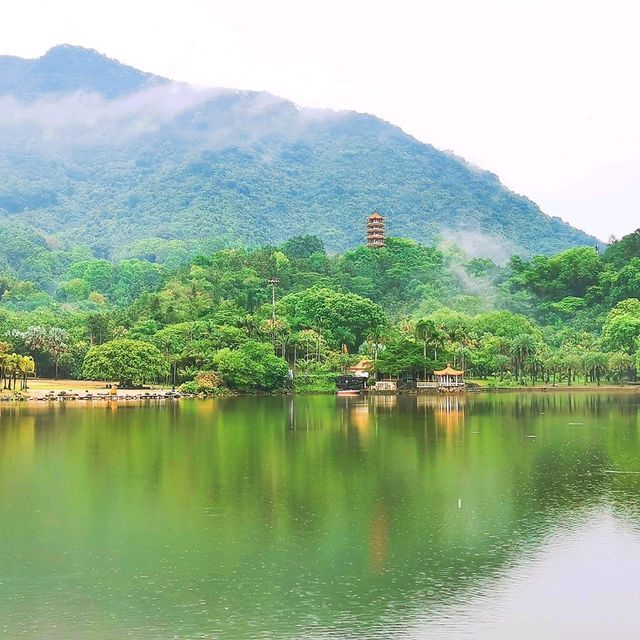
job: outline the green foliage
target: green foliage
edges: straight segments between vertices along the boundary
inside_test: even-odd
[[[165,270],[163,266],[142,260],[134,259],[123,260],[115,264],[101,259],[93,259],[73,263],[66,274],[66,280],[62,282],[58,288],[58,297],[62,300],[86,300],[91,292],[96,292],[102,294],[113,303],[119,306],[126,306],[144,293],[158,289],[162,283],[165,275]]]
[[[558,301],[568,296],[583,297],[590,286],[596,285],[604,267],[602,260],[595,249],[585,247],[567,250],[552,257],[536,256],[529,263],[521,260],[512,260],[511,265],[512,272],[511,281],[512,285],[527,288],[538,296],[541,300]]]
[[[375,364],[375,370],[387,374],[398,375],[409,372],[415,375],[427,367],[431,373],[433,370],[433,362],[424,359],[421,344],[416,343],[413,339],[407,336],[399,336],[395,339],[389,340],[381,351]]]
[[[179,390],[184,393],[212,395],[219,392],[222,384],[222,381],[219,375],[213,371],[201,371],[196,374],[194,379],[180,385]]]
[[[293,329],[310,329],[319,330],[334,348],[346,343],[355,352],[368,334],[383,326],[387,322],[383,309],[368,299],[352,293],[343,293],[322,287],[314,287],[303,292],[287,295],[280,302],[279,308],[290,318]]]
[[[639,229],[625,236],[621,239],[613,242],[607,247],[604,253],[603,258],[606,262],[611,264],[616,268],[622,268],[628,262],[635,258],[640,258],[640,229]]]
[[[539,334],[539,329],[537,329],[531,320],[522,315],[506,311],[493,311],[478,315],[473,320],[471,325],[473,330],[477,335],[490,334],[494,336],[505,338],[514,338],[519,335],[534,335]]]
[[[280,388],[288,384],[288,368],[296,372],[295,389],[321,390],[352,361],[346,351],[369,356],[380,373],[424,376],[449,362],[473,375],[506,384],[537,382],[574,384],[577,378],[599,384],[603,379],[620,382],[633,379],[640,335],[640,303],[636,281],[640,258],[633,258],[618,269],[590,249],[570,250],[550,258],[514,259],[502,269],[487,260],[467,258],[451,246],[446,251],[391,237],[383,250],[361,248],[333,256],[326,255],[317,238],[306,235],[277,247],[220,250],[168,269],[166,265],[130,258],[117,263],[91,258],[82,252],[68,255],[53,298],[33,282],[20,281],[9,273],[0,274],[0,341],[11,342],[16,354],[34,357],[39,375],[84,375],[91,368],[82,364],[97,347],[124,341],[155,345],[162,358],[162,375],[152,368],[145,372],[147,379],[166,375],[171,384],[189,383],[191,390],[200,371],[217,371],[226,387],[244,390]],[[268,279],[277,275],[275,319]]]
[[[336,373],[333,371],[322,372],[298,373],[295,378],[295,388],[296,392],[305,393],[330,393],[335,391],[336,387]]]
[[[83,366],[83,376],[90,379],[118,380],[122,386],[128,386],[162,378],[167,372],[168,368],[166,359],[155,346],[146,342],[127,339],[111,340],[99,346],[92,347],[86,355]]]
[[[286,242],[282,245],[282,251],[291,259],[309,259],[315,254],[325,255],[325,248],[323,243],[317,236],[309,235],[294,237]]]
[[[603,342],[611,351],[620,351],[629,354],[634,354],[638,347],[638,340],[640,337],[640,301],[636,298],[620,301],[608,314],[603,327]]]
[[[215,370],[221,375],[224,382],[230,388],[248,391],[253,389],[274,390],[285,387],[288,381],[289,367],[285,360],[274,355],[271,345],[254,341],[249,341],[237,349],[223,348],[216,353],[213,359]]]

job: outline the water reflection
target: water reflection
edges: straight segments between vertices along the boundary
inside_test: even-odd
[[[615,561],[603,542],[611,537],[614,551],[633,562],[637,556],[640,485],[640,471],[637,396],[580,394],[524,394],[456,397],[422,396],[233,398],[166,404],[145,403],[88,409],[80,404],[3,408],[0,417],[0,630],[9,636],[66,638],[267,637],[481,637],[510,632],[532,612],[551,605],[537,585],[572,570],[577,577],[558,596],[571,611],[570,585],[576,585],[576,599],[589,571],[601,571],[612,594],[636,577],[634,566]],[[620,611],[613,596],[605,601],[611,620]],[[601,549],[602,562],[589,559],[586,548]],[[598,625],[586,626],[577,635],[585,638]]]

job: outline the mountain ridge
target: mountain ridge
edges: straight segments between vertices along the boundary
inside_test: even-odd
[[[60,44],[49,49],[39,58],[26,59],[15,56],[0,56],[0,95],[11,95],[27,100],[33,100],[45,94],[61,94],[80,90],[97,92],[111,98],[116,97],[142,89],[146,84],[167,83],[167,79],[139,70],[108,57],[93,49],[66,44]]]
[[[484,245],[500,245],[503,254],[551,253],[568,247],[594,244],[599,241],[557,218],[546,216],[532,201],[507,189],[495,174],[483,170],[454,155],[417,140],[398,127],[367,113],[301,108],[282,98],[263,92],[191,87],[128,67],[93,50],[62,45],[31,61],[0,55],[0,168],[0,206],[7,219],[27,224],[66,247],[83,242],[97,254],[115,258],[136,242],[182,242],[189,251],[206,240],[206,246],[277,244],[293,236],[316,233],[331,250],[342,250],[362,243],[365,216],[375,208],[387,216],[389,233],[425,242],[458,236],[465,240],[484,237]]]

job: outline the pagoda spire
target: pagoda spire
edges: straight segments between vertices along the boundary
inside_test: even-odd
[[[367,223],[366,242],[366,246],[370,248],[381,248],[385,246],[385,230],[384,219],[382,215],[375,210],[368,218]]]

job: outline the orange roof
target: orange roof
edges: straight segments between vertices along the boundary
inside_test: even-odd
[[[460,376],[464,374],[464,371],[461,371],[453,369],[449,363],[446,368],[442,370],[438,371],[434,371],[434,375],[441,376],[447,375]]]
[[[364,371],[368,370],[372,367],[373,363],[370,359],[366,358],[362,358],[358,363],[351,367],[349,367],[349,371]]]
[[[374,211],[369,218],[370,219],[385,219],[376,211]]]

